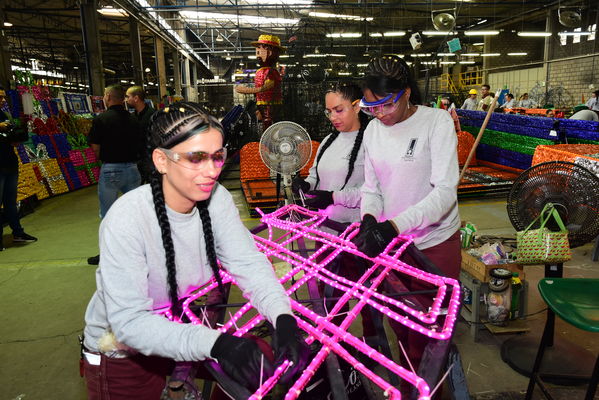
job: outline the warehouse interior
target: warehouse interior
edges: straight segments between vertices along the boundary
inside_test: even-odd
[[[456,284],[461,290],[453,326],[452,299],[440,315],[450,337],[442,344],[442,362],[433,362],[426,390],[403,391],[401,384],[383,364],[372,366],[376,379],[368,378],[354,365],[332,350],[348,366],[338,372],[341,382],[319,370],[330,389],[326,395],[310,394],[313,380],[290,398],[351,400],[385,398],[503,400],[544,398],[538,385],[528,398],[530,372],[548,316],[555,311],[554,342],[542,366],[549,390],[555,399],[583,399],[599,350],[599,301],[595,292],[588,295],[587,304],[565,301],[585,322],[566,320],[538,289],[548,279],[580,279],[595,285],[599,280],[599,56],[599,3],[593,0],[159,0],[0,0],[0,108],[8,121],[28,132],[27,140],[5,141],[18,158],[18,210],[21,224],[36,240],[20,244],[8,225],[6,199],[0,219],[4,229],[0,244],[0,296],[4,303],[4,322],[0,328],[0,397],[8,400],[89,398],[85,379],[81,374],[82,350],[78,338],[84,331],[86,307],[97,288],[100,267],[88,261],[99,252],[99,185],[102,162],[88,138],[96,119],[109,109],[104,90],[117,84],[124,89],[141,86],[147,104],[160,111],[180,101],[197,103],[223,123],[228,158],[217,181],[230,192],[243,224],[251,231],[267,221],[264,216],[290,205],[291,175],[306,177],[325,138],[334,131],[324,94],[339,82],[363,85],[373,59],[389,56],[403,59],[423,99],[419,107],[448,110],[454,122],[460,175],[456,189],[461,230],[461,272]],[[516,233],[525,231],[550,201],[566,224],[571,256],[562,261],[526,262],[515,259]],[[256,42],[276,39],[281,50],[275,67],[281,77],[282,103],[273,121],[256,112],[256,95],[239,93],[238,87],[257,88],[257,72],[265,65],[258,55]],[[282,172],[268,163],[260,146],[272,124],[286,123],[302,135],[308,153],[293,171]],[[383,345],[375,348],[403,367],[402,341],[396,339],[388,318],[384,323]],[[493,321],[491,298],[500,280],[513,306],[505,320]],[[491,108],[468,109],[463,106],[468,98],[484,99],[483,88],[490,89]],[[503,260],[488,261],[489,255],[472,250],[480,246],[508,251]],[[344,330],[362,341],[361,314]],[[251,398],[283,399],[288,388],[278,385],[269,393]],[[280,279],[291,269],[274,260],[279,253],[267,253]],[[195,399],[210,398],[209,380],[196,379],[196,386],[206,391]],[[237,305],[248,300],[234,287],[228,302]],[[270,226],[255,235],[274,241]],[[496,267],[508,271],[509,279],[492,275]],[[232,318],[239,306],[230,306],[224,319]],[[579,111],[590,111],[590,118],[575,118]],[[517,102],[507,107],[508,93]],[[295,252],[302,255],[303,238]],[[137,112],[131,104],[124,103],[135,116]],[[576,379],[556,375],[576,373]],[[307,234],[308,247],[316,242]]]

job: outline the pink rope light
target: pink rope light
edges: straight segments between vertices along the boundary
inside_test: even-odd
[[[312,280],[320,281],[344,293],[325,315],[319,315],[298,302],[291,300],[292,309],[298,314],[298,326],[308,334],[307,343],[320,342],[322,347],[285,395],[285,400],[293,400],[297,398],[331,351],[346,361],[383,390],[390,399],[402,399],[399,390],[367,368],[343,347],[340,342],[355,349],[414,386],[418,391],[420,400],[430,400],[430,388],[422,378],[379,353],[347,331],[366,304],[389,318],[425,336],[439,340],[450,340],[455,325],[460,304],[460,287],[458,281],[423,271],[407,264],[399,259],[405,250],[413,241],[410,236],[399,236],[390,243],[381,255],[371,258],[360,252],[350,240],[358,234],[359,225],[354,223],[338,236],[319,230],[327,217],[319,212],[311,211],[296,205],[287,205],[267,215],[258,210],[268,233],[267,239],[255,234],[256,245],[265,255],[288,263],[293,268],[280,279],[281,284],[287,284],[286,294],[291,295],[304,287]],[[387,296],[377,291],[389,273],[393,273],[423,281],[436,288],[430,309],[424,312],[415,305]],[[259,314],[248,316],[253,307],[247,302],[218,330],[240,336],[250,331],[265,319]],[[347,253],[364,260],[368,264],[359,280],[353,281],[327,270],[327,266],[343,253]],[[217,283],[213,280],[198,288],[182,302],[183,313],[193,325],[207,324],[202,315],[196,315],[190,308],[193,302],[217,287]],[[260,400],[271,391],[291,363],[287,359],[261,386],[249,399]],[[320,248],[310,252],[294,251],[289,248],[301,240],[310,240],[320,244]],[[173,316],[169,308],[156,311],[174,322],[181,322],[181,316]],[[338,326],[332,322],[333,318],[347,306],[351,308]],[[232,276],[221,269],[220,273],[223,283],[237,284]],[[250,317],[248,321],[241,325],[241,319]],[[357,301],[353,306],[349,306],[351,301]],[[446,312],[441,308],[447,303]],[[297,280],[289,286],[291,279]],[[364,286],[368,280],[371,286]]]

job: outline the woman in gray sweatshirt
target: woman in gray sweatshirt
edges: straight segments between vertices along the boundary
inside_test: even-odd
[[[216,119],[206,114],[198,104],[182,102],[168,106],[154,115],[149,129],[152,161],[155,168],[150,183],[123,195],[112,207],[100,226],[100,265],[96,272],[97,288],[88,306],[85,317],[84,366],[90,399],[100,399],[107,391],[112,398],[145,399],[158,399],[165,388],[166,375],[171,375],[172,362],[191,362],[215,358],[227,374],[246,387],[255,389],[264,366],[264,379],[273,369],[254,340],[220,332],[208,326],[176,323],[155,312],[169,308],[174,316],[180,316],[182,299],[214,277],[223,290],[217,258],[256,309],[276,326],[273,342],[276,363],[288,359],[294,362],[294,372],[302,368],[306,353],[305,343],[297,333],[297,324],[290,307],[290,302],[265,255],[258,251],[252,237],[242,223],[231,194],[216,182],[226,158],[222,126]],[[186,382],[169,381],[170,389],[194,390],[191,379]]]

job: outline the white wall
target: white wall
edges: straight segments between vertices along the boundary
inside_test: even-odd
[[[526,92],[530,93],[534,87],[538,84],[541,86],[545,85],[546,73],[544,67],[537,67],[503,72],[491,73],[488,74],[488,83],[491,87],[491,91],[495,92],[504,88],[505,84],[512,94],[513,93],[516,99],[521,95]]]

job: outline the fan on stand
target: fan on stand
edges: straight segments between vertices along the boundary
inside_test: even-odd
[[[586,168],[570,162],[553,161],[535,165],[522,173],[514,182],[507,199],[507,210],[511,223],[517,231],[523,231],[539,215],[546,204],[552,203],[558,212],[568,231],[568,237],[571,249],[593,241],[599,233],[599,178]],[[560,378],[560,375],[570,375],[589,376],[595,361],[595,356],[578,346],[556,337],[551,346],[547,348],[541,369],[544,381],[565,385],[580,384],[571,379]],[[530,377],[540,338],[532,335],[521,335],[505,341],[502,346],[501,353],[502,359],[516,371]],[[545,277],[563,278],[563,264],[545,264]]]
[[[280,192],[280,188],[281,176],[283,181],[285,204],[290,203],[292,198],[291,189],[291,178],[293,174],[300,170],[309,162],[312,150],[310,137],[305,129],[298,124],[288,121],[284,121],[275,123],[266,129],[261,137],[259,150],[261,158],[264,163],[269,169],[277,174],[277,198]]]

